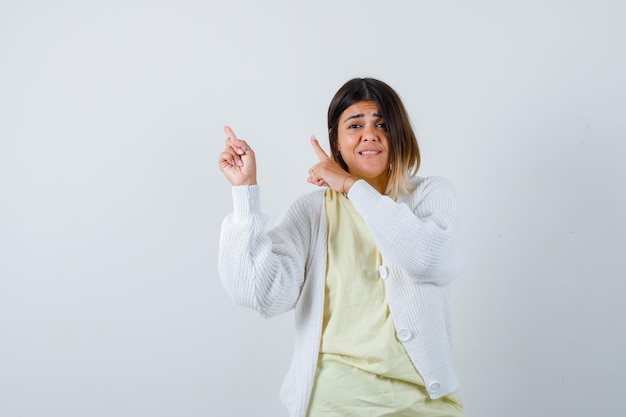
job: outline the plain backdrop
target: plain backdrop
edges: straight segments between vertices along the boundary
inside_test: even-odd
[[[306,182],[308,168],[316,162],[308,137],[315,134],[327,150],[326,109],[334,92],[351,77],[373,76],[389,83],[403,98],[419,138],[423,159],[420,175],[442,175],[453,181],[462,210],[462,246],[469,267],[453,284],[456,362],[467,412],[472,417],[572,416],[623,416],[621,400],[626,384],[626,262],[624,238],[626,231],[626,5],[622,0],[566,1],[287,1],[138,0],[76,1],[2,0],[0,10],[0,417],[114,417],[286,416],[277,395],[292,352],[292,314],[267,321],[231,302],[219,282],[216,265],[220,222],[231,209],[230,186],[218,170],[217,158],[224,145],[223,125],[229,124],[256,149],[263,208],[272,224],[294,198],[314,188]]]

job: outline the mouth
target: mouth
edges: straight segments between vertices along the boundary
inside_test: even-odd
[[[365,156],[372,156],[377,155],[381,153],[381,151],[371,150],[363,150],[365,151],[360,151],[359,154]]]

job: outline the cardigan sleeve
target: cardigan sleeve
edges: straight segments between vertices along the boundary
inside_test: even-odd
[[[453,188],[449,181],[441,177],[430,177],[419,180],[416,188],[407,199],[401,199],[397,202],[381,194],[363,180],[357,181],[350,190],[349,197],[367,224],[382,254],[390,259],[418,281],[444,285],[448,283],[461,273],[465,264],[459,250],[458,217],[458,206]]]
[[[220,278],[226,290],[235,303],[255,310],[267,318],[281,314],[293,308],[298,299],[305,275],[305,267],[311,243],[311,238],[314,216],[306,212],[307,205],[298,200],[281,217],[274,228],[266,232],[267,217],[260,212],[260,186],[232,186],[233,204],[233,212],[223,220],[220,236],[218,267]]]

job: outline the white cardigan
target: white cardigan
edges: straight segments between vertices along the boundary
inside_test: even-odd
[[[385,283],[390,311],[398,337],[423,379],[431,398],[438,398],[457,390],[459,385],[453,366],[448,284],[464,269],[464,261],[458,250],[458,209],[454,191],[450,183],[442,177],[414,178],[417,188],[409,195],[401,196],[397,202],[381,194],[362,179],[351,187],[348,197],[369,227],[383,259],[379,274]],[[236,303],[254,309],[267,318],[295,309],[295,344],[291,365],[283,383],[280,397],[292,417],[305,417],[313,385],[320,345],[324,306],[327,234],[323,189],[316,190],[297,199],[280,218],[275,227],[265,232],[267,219],[260,211],[260,186],[234,186],[232,190],[234,211],[224,219],[221,230],[218,268],[223,285]]]

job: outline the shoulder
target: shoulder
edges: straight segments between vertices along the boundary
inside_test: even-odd
[[[324,195],[326,188],[321,188],[304,194],[300,196],[295,199],[291,206],[306,209],[311,209],[316,210],[323,206],[324,199]]]
[[[327,188],[319,188],[301,195],[295,199],[294,204],[310,203],[315,202],[324,202],[324,194]]]
[[[409,197],[411,199],[419,198],[417,199],[440,197],[455,198],[455,191],[453,185],[447,178],[440,176],[436,176],[422,177],[416,176],[411,179],[411,181],[415,187]]]
[[[452,183],[446,178],[439,176],[433,176],[429,177],[414,177],[416,187],[410,195],[406,197],[406,202],[419,217],[429,217],[435,219],[438,224],[443,226],[451,224],[458,215],[458,204]]]
[[[319,217],[322,211],[324,204],[324,196],[325,188],[320,188],[297,197],[288,208],[285,214],[288,215],[300,217]]]

